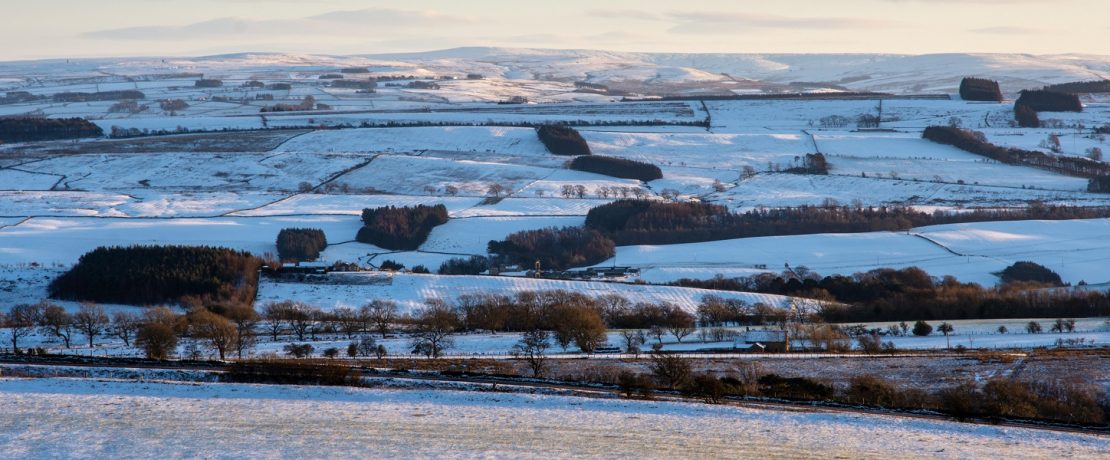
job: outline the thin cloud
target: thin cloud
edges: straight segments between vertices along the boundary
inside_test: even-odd
[[[971,29],[970,32],[982,34],[1011,35],[1026,35],[1041,34],[1047,32],[1045,29],[1041,29],[1015,26],[999,26],[995,27],[991,27]]]
[[[695,34],[708,34],[733,33],[747,29],[866,29],[883,28],[899,25],[894,21],[887,21],[864,18],[840,17],[792,17],[776,15],[752,14],[743,13],[727,14],[708,12],[673,12],[669,16],[678,23],[669,30],[674,33]]]
[[[587,12],[588,15],[599,18],[614,19],[614,18],[653,21],[657,21],[666,19],[662,15],[655,13],[641,10],[627,9],[595,9]]]
[[[277,35],[318,35],[344,33],[364,33],[369,25],[377,29],[429,27],[444,27],[474,23],[473,19],[430,11],[418,11],[387,9],[367,9],[348,11],[336,11],[299,19],[277,20],[256,20],[231,17],[220,18],[179,26],[143,26],[111,29],[87,32],[80,35],[84,38],[120,40],[172,40],[242,36],[263,37]]]

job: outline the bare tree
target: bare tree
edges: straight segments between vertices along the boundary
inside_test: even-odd
[[[260,321],[260,317],[252,306],[244,304],[237,304],[227,309],[226,316],[234,325],[236,334],[234,343],[234,347],[238,358],[242,360],[244,351],[252,349],[256,342],[256,336],[255,329]]]
[[[362,317],[355,311],[348,307],[341,307],[334,310],[332,313],[333,318],[338,325],[340,330],[345,333],[347,339],[352,339],[356,333],[362,332],[365,325]]]
[[[110,326],[107,328],[110,334],[123,340],[127,347],[131,347],[131,339],[141,326],[141,322],[138,316],[132,313],[125,311],[116,311],[112,314]]]
[[[453,346],[452,335],[458,327],[459,321],[457,313],[448,305],[440,299],[427,299],[425,308],[417,313],[413,319],[412,348],[414,353],[421,354],[431,358],[439,358],[445,350]]]
[[[506,188],[502,185],[497,183],[490,183],[487,188],[487,194],[497,198],[501,197],[502,194],[506,192]]]
[[[587,193],[587,188],[583,185],[579,184],[574,186],[574,193],[575,197],[581,199],[585,197]]]
[[[551,345],[548,332],[539,330],[535,330],[524,333],[518,344],[515,344],[512,350],[513,355],[518,358],[525,359],[533,372],[533,376],[537,378],[542,378],[545,372],[547,365],[547,360],[546,351]]]
[[[234,324],[227,319],[204,308],[196,308],[188,314],[188,319],[193,336],[206,343],[217,352],[220,360],[224,360],[228,351],[233,349],[237,334]]]
[[[22,338],[31,334],[39,322],[39,318],[42,313],[42,307],[38,304],[21,304],[13,307],[5,317],[6,320],[3,323],[8,330],[12,346],[13,352],[19,352],[18,341]]]
[[[67,349],[71,347],[71,340],[74,327],[74,318],[62,306],[50,303],[44,301],[39,304],[42,305],[42,313],[39,319],[39,326],[42,333],[56,336],[63,339],[64,344]]]
[[[646,341],[646,337],[642,330],[625,329],[620,334],[624,342],[626,352],[638,356],[641,351],[641,347]]]
[[[111,322],[103,307],[97,304],[89,302],[82,302],[78,311],[73,318],[79,330],[87,337],[90,349],[94,346],[94,341],[95,337],[103,333],[106,328]]]
[[[288,301],[274,302],[266,304],[263,308],[262,317],[265,321],[267,329],[270,334],[273,341],[276,341],[278,336],[284,329],[284,325],[287,315],[287,311],[292,308],[294,302]]]
[[[395,301],[377,299],[364,306],[360,310],[360,315],[366,318],[381,335],[384,339],[395,322],[396,322],[398,314],[398,306]]]
[[[682,339],[695,331],[696,319],[694,316],[686,312],[676,305],[670,305],[668,309],[667,316],[665,320],[665,326],[670,333],[675,336],[680,344]]]
[[[652,353],[651,358],[650,367],[656,378],[660,380],[662,384],[673,390],[677,388],[689,380],[692,371],[689,363],[679,356],[675,355],[659,353]]]
[[[453,196],[457,195],[459,193],[459,189],[457,186],[453,185],[446,185],[444,188],[444,192],[448,195]]]

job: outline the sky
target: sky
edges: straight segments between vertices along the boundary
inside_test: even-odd
[[[618,51],[704,53],[899,53],[986,52],[1046,54],[1073,53],[1110,55],[1110,0],[699,0],[683,1],[641,0],[402,0],[0,0],[0,60],[84,57],[149,56],[192,56],[242,52],[277,52],[333,54],[367,54],[422,51],[468,46],[613,50]]]

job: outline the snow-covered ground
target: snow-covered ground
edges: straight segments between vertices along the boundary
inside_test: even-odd
[[[863,458],[918,457],[990,457],[1005,451],[1007,458],[1041,458],[1047,457],[1100,458],[1109,452],[1104,439],[1097,436],[871,415],[780,411],[670,402],[653,402],[538,395],[422,390],[405,390],[229,384],[196,384],[77,379],[22,379],[0,378],[0,450],[13,457],[164,458],[269,457],[323,457],[582,458],[732,458],[739,454],[757,457],[840,457]]]
[[[804,266],[822,275],[861,272],[884,267],[900,268],[917,266],[934,275],[952,275],[964,281],[993,285],[999,281],[995,273],[1018,261],[1036,261],[1059,273],[1066,282],[1101,283],[1110,277],[1103,263],[1110,257],[1110,246],[1102,237],[1110,228],[1110,219],[1086,219],[1062,221],[1014,221],[959,224],[922,227],[906,232],[886,232],[760,237],[687,244],[623,246],[617,248],[616,263],[642,268],[642,279],[654,282],[664,282],[682,278],[708,278],[718,274],[728,277],[745,276],[765,271],[763,265],[776,272],[788,264],[792,267]],[[611,259],[597,266],[613,265]]]

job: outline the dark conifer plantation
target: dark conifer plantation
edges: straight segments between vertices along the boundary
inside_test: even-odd
[[[565,269],[573,267],[597,264],[615,255],[615,246],[613,241],[598,231],[579,227],[564,227],[522,231],[511,234],[501,241],[490,241],[488,248],[489,252],[502,261],[508,263],[531,267],[535,261],[539,261],[543,269]]]
[[[591,151],[586,141],[576,129],[563,125],[542,125],[537,128],[537,134],[540,140],[547,148],[552,153],[558,155],[590,155]]]
[[[966,77],[961,81],[959,92],[961,99],[969,101],[988,101],[999,102],[1003,101],[1003,97],[997,81],[980,78]]]
[[[1024,103],[1015,103],[1014,107],[1015,119],[1020,127],[1035,128],[1040,126],[1039,118],[1037,112]]]
[[[0,118],[0,143],[13,142],[28,142],[50,140],[71,139],[103,136],[103,132],[100,127],[82,118],[57,119],[53,118]]]
[[[124,100],[138,100],[145,99],[145,94],[137,90],[118,90],[116,91],[107,91],[91,93],[77,92],[66,92],[54,94],[52,98],[55,102],[80,102],[101,101]]]
[[[300,261],[317,259],[321,251],[327,247],[327,241],[324,233],[321,229],[299,228],[282,229],[275,240],[280,260],[289,260]]]
[[[100,247],[82,256],[74,267],[54,280],[49,287],[51,297],[61,299],[139,305],[149,305],[179,301],[183,297],[189,296],[212,302],[234,302],[251,304],[255,296],[260,260],[248,253],[225,248],[178,246],[131,246],[127,247]]]
[[[390,206],[363,210],[362,215],[363,226],[358,232],[356,240],[360,242],[372,244],[385,249],[398,250],[416,250],[423,244],[434,227],[446,223],[448,219],[447,209],[443,204],[433,206],[419,205],[412,207],[396,207]]]
[[[619,245],[687,243],[749,237],[825,233],[846,233],[903,230],[920,226],[967,222],[1040,219],[1051,220],[1110,217],[1110,208],[1040,206],[1011,210],[979,210],[962,213],[927,213],[901,207],[857,208],[804,206],[793,208],[759,209],[739,214],[730,212],[723,206],[704,203],[673,203],[643,200],[620,200],[590,209],[584,225],[610,237]]]
[[[575,157],[570,164],[570,169],[606,175],[620,178],[640,180],[646,182],[662,178],[662,173],[659,167],[651,164],[624,159],[597,155],[584,155]]]
[[[1039,112],[1043,111],[1066,112],[1082,112],[1083,107],[1078,95],[1045,90],[1022,90],[1016,103],[1028,105],[1031,109]]]
[[[1110,93],[1110,80],[1093,80],[1095,81],[1072,82],[1046,86],[1042,89],[1049,91],[1064,93],[1077,94],[1104,93]]]

